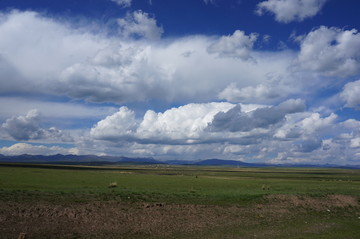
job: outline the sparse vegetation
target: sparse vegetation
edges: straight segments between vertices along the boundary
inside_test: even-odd
[[[111,182],[108,187],[111,188],[116,188],[117,186],[117,182]]]

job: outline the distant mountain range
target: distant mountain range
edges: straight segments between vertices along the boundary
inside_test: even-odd
[[[207,166],[221,166],[244,167],[310,167],[333,168],[345,168],[360,169],[360,165],[344,165],[326,164],[322,165],[308,164],[278,164],[256,163],[249,163],[233,160],[211,159],[187,161],[183,160],[172,160],[160,161],[150,157],[146,158],[133,158],[121,156],[108,156],[86,155],[65,155],[59,154],[46,156],[44,155],[30,155],[26,154],[14,156],[6,156],[0,154],[0,163],[32,163],[55,164],[80,165],[105,165],[128,164],[157,164],[180,165]]]
[[[113,156],[108,156],[86,155],[65,155],[59,154],[46,156],[44,155],[32,155],[26,154],[14,156],[6,156],[0,154],[0,162],[26,163],[48,163],[71,164],[94,164],[98,165],[105,164],[128,163],[151,164],[159,164],[163,163],[152,158],[131,158],[120,156],[119,157]]]

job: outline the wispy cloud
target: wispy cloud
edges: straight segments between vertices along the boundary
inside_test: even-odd
[[[65,148],[57,146],[56,146],[34,145],[26,143],[18,143],[8,147],[6,147],[0,148],[0,154],[9,155],[19,155],[23,154],[40,155],[46,155],[65,154],[72,154],[76,155],[79,154],[79,150],[76,148]]]
[[[116,3],[117,4],[122,7],[130,7],[132,3],[132,0],[111,0],[111,1]]]

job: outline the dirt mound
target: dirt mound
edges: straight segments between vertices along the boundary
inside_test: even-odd
[[[276,224],[281,225],[285,222],[290,221],[299,216],[299,213],[305,213],[298,208],[306,208],[306,210],[325,210],[329,208],[340,208],[351,207],[356,208],[355,212],[360,213],[358,200],[354,197],[342,195],[332,195],[321,198],[287,195],[272,195],[264,198],[263,203],[245,206],[235,205],[228,206],[179,204],[151,203],[131,203],[115,201],[97,201],[85,203],[63,204],[55,204],[47,202],[0,202],[0,238],[17,238],[20,233],[26,233],[26,238],[163,238],[172,238],[176,235],[186,235],[182,238],[189,238],[188,235],[198,235],[202,233],[208,233],[215,230],[221,231],[227,228],[234,228],[248,232],[250,228],[256,228],[260,224],[265,229],[267,225],[269,229],[262,232],[266,238],[276,238],[268,235],[279,235],[281,230],[275,230]],[[220,234],[219,237],[202,237],[205,238],[222,238]],[[258,230],[253,230],[259,235]],[[254,237],[242,237],[246,238],[256,238]]]
[[[314,197],[295,195],[270,195],[266,197],[270,203],[279,204],[279,203],[285,207],[293,207],[291,206],[300,207],[304,207],[318,210],[322,210],[335,207],[339,208],[350,207],[359,207],[359,202],[356,197],[351,196],[347,195],[330,195],[322,197]]]
[[[136,234],[169,236],[174,233],[190,233],[200,231],[221,224],[223,219],[229,219],[233,217],[234,211],[229,207],[225,207],[194,205],[167,205],[163,203],[145,204],[132,204],[120,202],[94,202],[92,203],[69,205],[53,205],[45,203],[35,203],[30,205],[23,203],[13,203],[1,204],[0,215],[0,224],[2,225],[0,231],[1,238],[14,238],[21,232],[26,232],[29,238],[46,238],[49,231],[53,235],[62,235],[61,238],[72,238],[72,235],[86,235],[90,238],[96,238],[100,235],[107,235],[108,238],[112,238],[111,234],[118,235],[113,238],[127,238],[128,234]]]

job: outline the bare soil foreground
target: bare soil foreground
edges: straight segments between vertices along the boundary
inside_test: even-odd
[[[0,199],[0,238],[18,238],[21,233],[26,233],[26,238],[166,238],[360,238],[360,211],[359,198],[353,196],[337,195],[331,195],[320,197],[285,195],[269,195],[247,205],[211,205],[158,203],[128,202],[117,200],[68,203],[64,202],[58,203],[46,201],[12,201]]]

